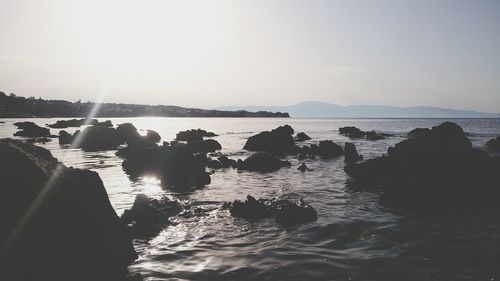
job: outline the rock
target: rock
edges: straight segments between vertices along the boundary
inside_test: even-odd
[[[321,157],[325,159],[329,159],[341,156],[344,154],[343,148],[339,145],[334,143],[333,141],[326,140],[324,141],[320,141],[318,150],[317,154]]]
[[[243,202],[238,200],[225,205],[233,216],[243,218],[252,221],[254,221],[265,218],[274,217],[278,223],[284,226],[292,226],[297,224],[315,221],[317,218],[317,213],[311,206],[306,204],[302,199],[291,200],[285,196],[271,199],[261,199],[257,200],[248,194],[246,201]]]
[[[308,168],[305,163],[301,163],[301,164],[297,169],[302,172],[305,172]]]
[[[151,130],[147,130],[147,134],[146,134],[145,138],[150,141],[156,143],[160,142],[161,138],[161,136],[155,131]]]
[[[192,141],[186,144],[185,148],[192,153],[203,153],[214,152],[218,150],[223,149],[218,141],[211,139],[207,139],[209,140],[196,141]]]
[[[416,128],[412,130],[407,134],[407,137],[408,139],[415,138],[425,135],[431,132],[432,131],[428,128]]]
[[[143,142],[144,140],[140,135],[138,132],[136,127],[131,123],[124,123],[119,125],[118,125],[116,129],[116,133],[121,143],[127,143],[127,145],[131,146],[139,144]]]
[[[487,142],[486,145],[490,150],[500,150],[500,136],[497,137],[492,139]]]
[[[221,162],[217,160],[213,159],[208,159],[207,162],[207,167],[211,169],[218,169],[223,168],[223,166]]]
[[[310,140],[311,138],[306,134],[302,132],[300,132],[296,135],[295,140],[296,142],[300,142]]]
[[[243,170],[259,172],[263,172],[263,173],[275,171],[283,167],[289,167],[292,165],[287,161],[283,161],[272,155],[266,152],[259,152],[250,156],[243,161],[238,167],[239,169]]]
[[[63,120],[59,120],[52,124],[47,125],[47,127],[52,128],[64,128],[75,127],[79,127],[83,125],[96,125],[99,121],[95,119],[88,119],[82,118],[84,119],[77,119]]]
[[[76,148],[80,148],[86,151],[96,151],[103,150],[116,149],[119,145],[123,144],[123,139],[118,132],[119,131],[112,128],[105,127],[99,126],[91,126],[86,128],[81,132],[80,141],[77,143],[72,143]]]
[[[454,123],[446,122],[434,127],[427,132],[421,129],[422,134],[416,134],[388,149],[387,155],[356,164],[347,165],[344,170],[358,184],[369,188],[382,190],[381,201],[386,206],[417,212],[467,212],[498,208],[497,202],[500,197],[500,162],[486,152],[473,148],[462,129]]]
[[[50,134],[50,130],[46,128],[38,127],[35,123],[26,121],[24,122],[17,122],[13,124],[22,131],[15,132],[14,136],[33,137],[48,137]]]
[[[45,137],[41,137],[39,138],[30,138],[26,140],[26,142],[31,143],[42,143],[44,144],[48,142],[52,141],[51,138]]]
[[[345,161],[348,162],[355,162],[359,161],[363,159],[363,157],[359,155],[356,148],[354,144],[349,142],[346,142],[344,147]]]
[[[124,280],[128,265],[137,258],[128,228],[120,221],[109,201],[106,191],[98,174],[92,171],[69,168],[58,162],[48,150],[12,139],[0,139],[0,176],[2,180],[0,202],[0,244],[2,248],[0,259],[0,269],[3,280],[68,280],[68,275],[73,280]]]
[[[233,159],[229,159],[227,156],[223,155],[219,157],[218,156],[218,160],[221,164],[223,169],[224,168],[228,168],[231,167],[236,168],[238,164],[237,165],[237,161]]]
[[[202,141],[204,136],[205,137],[213,137],[217,136],[215,133],[206,131],[201,129],[190,129],[192,130],[180,131],[180,132],[176,134],[176,140],[179,141],[185,141],[189,142],[194,141]]]
[[[343,127],[339,128],[339,134],[347,136],[352,139],[359,139],[363,138],[369,140],[378,140],[385,139],[385,137],[390,136],[392,135],[388,134],[378,133],[375,131],[363,131],[357,128],[352,126],[347,126],[349,127]]]
[[[93,125],[105,127],[112,128],[113,126],[112,122],[109,120],[105,120],[107,121],[99,122],[98,121]]]
[[[178,214],[182,209],[182,208],[179,202],[170,200],[166,196],[160,200],[150,198],[143,194],[136,195],[136,197],[131,209],[126,210],[120,218],[123,222],[131,227],[134,238],[150,238],[157,235],[170,223],[168,219],[170,217]]]
[[[73,142],[73,136],[66,131],[65,130],[61,130],[59,133],[59,137],[58,137],[60,146],[61,145],[70,144]]]
[[[284,125],[270,131],[265,131],[258,134],[250,137],[245,144],[244,149],[252,151],[263,151],[275,154],[290,154],[295,152],[296,148],[293,136],[294,130],[288,125]]]

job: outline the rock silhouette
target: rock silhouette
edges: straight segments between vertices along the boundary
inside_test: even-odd
[[[203,141],[204,136],[205,137],[213,137],[217,136],[217,134],[203,130],[198,128],[199,129],[193,129],[184,131],[180,131],[180,132],[176,134],[176,140],[179,141],[185,141],[189,142],[194,141]]]
[[[40,127],[34,123],[32,122],[27,121],[23,122],[17,122],[13,124],[21,131],[16,132],[13,136],[34,137],[46,137],[50,136],[50,130],[46,128]]]
[[[270,131],[265,131],[253,136],[249,138],[244,146],[244,149],[252,151],[263,151],[275,154],[290,154],[295,152],[296,148],[294,139],[293,135],[294,131],[293,128],[288,125],[284,125]]]
[[[353,143],[347,142],[346,142],[344,146],[345,161],[348,162],[355,162],[359,161],[363,159],[363,157],[358,154],[356,147]]]
[[[292,165],[287,161],[283,161],[269,153],[265,152],[259,152],[250,156],[243,161],[238,165],[238,169],[250,171],[267,173],[268,172],[272,172],[278,170],[283,167],[289,167]]]
[[[391,135],[388,134],[378,133],[375,131],[363,131],[358,128],[351,126],[346,126],[348,127],[343,127],[339,128],[339,133],[348,137],[352,139],[362,139],[373,140],[377,140],[386,139],[384,138]]]
[[[296,142],[300,142],[310,140],[311,138],[306,134],[302,132],[300,132],[296,135],[295,140]]]
[[[486,146],[491,150],[500,150],[500,136],[495,138],[494,138],[490,140],[486,143]]]

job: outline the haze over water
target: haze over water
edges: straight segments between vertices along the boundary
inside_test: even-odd
[[[136,195],[142,193],[158,198],[165,196],[182,201],[188,210],[171,219],[172,224],[150,241],[134,241],[140,258],[128,268],[134,273],[141,273],[146,280],[488,280],[499,276],[498,265],[500,258],[500,214],[420,217],[385,208],[379,204],[379,193],[359,192],[349,189],[344,168],[344,158],[304,160],[312,170],[302,173],[296,169],[300,162],[293,157],[286,157],[293,165],[289,168],[283,168],[273,173],[238,172],[234,169],[217,170],[212,176],[212,183],[202,188],[181,192],[161,188],[158,180],[150,177],[130,178],[121,169],[122,158],[115,156],[115,150],[92,152],[60,147],[56,140],[40,146],[48,148],[57,158],[68,166],[90,169],[99,173],[107,190],[112,204],[118,214],[130,207]],[[417,127],[429,127],[443,123],[444,119],[312,119],[178,118],[112,118],[113,124],[131,122],[139,129],[152,129],[160,133],[162,140],[171,141],[178,131],[199,127],[220,134],[214,138],[222,144],[222,153],[232,158],[245,158],[252,153],[241,149],[248,137],[262,131],[289,123],[297,132],[304,132],[312,137],[311,144],[326,138],[342,145],[346,141],[352,141],[338,133],[338,127],[355,126],[364,130],[375,130],[395,135],[380,141],[354,140],[359,152],[367,159],[382,155],[388,147],[404,139],[409,131]],[[279,226],[272,220],[250,222],[230,216],[229,212],[221,208],[223,202],[244,199],[247,195],[270,198],[284,194],[297,194],[318,211],[318,221],[287,228]],[[500,119],[454,119],[468,134],[474,146],[483,146],[488,139],[500,135]],[[11,137],[17,129],[11,124],[19,119],[4,119],[5,124],[0,124],[0,137]],[[29,119],[42,126],[56,119]],[[51,129],[52,134],[57,133],[58,129]]]

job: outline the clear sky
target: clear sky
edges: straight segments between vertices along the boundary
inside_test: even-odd
[[[84,101],[100,99],[104,101],[207,107],[234,105],[286,105],[312,100],[342,104],[384,104],[402,106],[427,105],[495,112],[500,111],[500,1],[460,0],[371,1],[261,0],[194,1],[188,0],[169,1],[83,0],[0,0],[0,91],[21,95]]]

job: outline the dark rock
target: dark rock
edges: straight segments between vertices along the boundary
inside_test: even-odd
[[[34,137],[48,137],[50,134],[50,130],[46,128],[38,127],[35,123],[26,121],[24,122],[17,122],[13,124],[21,131],[16,132],[13,136]]]
[[[305,172],[308,168],[305,163],[301,163],[301,164],[297,169],[300,171]]]
[[[238,165],[236,160],[228,158],[227,156],[223,155],[219,157],[218,156],[218,160],[221,164],[223,169],[224,168],[228,168],[231,167],[236,168],[237,166]]]
[[[271,154],[264,152],[259,152],[250,156],[243,161],[238,167],[239,169],[244,170],[267,173],[265,172],[272,172],[277,170],[283,167],[289,167],[291,166],[290,162],[281,160]]]
[[[289,154],[294,152],[296,148],[293,136],[294,130],[289,125],[285,125],[277,128],[271,131],[265,131],[258,134],[250,137],[245,144],[244,149],[252,151],[263,151],[275,154]]]
[[[486,143],[486,146],[491,150],[500,150],[500,136],[495,138],[494,138],[490,140]]]
[[[131,209],[125,211],[121,217],[123,222],[131,227],[134,238],[150,238],[158,235],[169,223],[169,217],[176,215],[182,210],[182,208],[179,202],[170,200],[166,197],[159,200],[151,198],[143,194],[136,195],[136,197]]]
[[[145,138],[150,141],[153,142],[157,143],[160,142],[161,138],[161,136],[155,131],[151,130],[147,130],[147,134],[146,134]]]
[[[119,145],[123,144],[123,138],[119,135],[118,131],[113,128],[109,128],[100,126],[91,126],[85,128],[80,134],[78,143],[72,143],[77,148],[81,148],[86,151],[96,151],[103,150],[116,149]]]
[[[343,127],[339,128],[339,132],[341,135],[345,135],[352,139],[363,138],[365,137],[365,132],[364,132],[357,128],[352,126],[346,126],[348,127]]]
[[[290,199],[285,196],[271,199],[261,199],[257,200],[248,194],[246,201],[243,202],[236,199],[233,203],[226,204],[226,207],[230,210],[231,215],[253,221],[265,218],[274,217],[278,223],[284,226],[292,226],[297,224],[315,221],[317,218],[317,213],[311,206],[306,204],[303,200],[299,198],[294,200]]]
[[[92,125],[105,127],[112,128],[113,126],[113,125],[111,121],[109,120],[105,120],[107,121],[100,122],[96,121],[98,122],[94,122],[96,123]]]
[[[212,139],[208,139],[208,140],[197,141],[193,141],[189,142],[185,145],[185,148],[192,153],[201,153],[214,152],[218,150],[223,149],[218,141]]]
[[[217,160],[213,159],[208,159],[207,162],[207,167],[211,169],[218,169],[223,168],[223,166],[221,162]]]
[[[63,120],[59,120],[52,124],[47,125],[47,127],[52,128],[60,128],[79,127],[85,125],[95,125],[99,122],[95,119],[88,119],[82,118],[84,119],[77,119]]]
[[[431,132],[432,131],[428,128],[416,128],[412,130],[407,134],[407,137],[408,139],[415,138],[425,135]]]
[[[365,132],[365,139],[370,140],[378,140],[385,139],[385,136],[382,134],[376,132],[372,130],[372,131]]]
[[[111,206],[106,191],[98,174],[92,171],[69,168],[58,162],[48,150],[12,139],[1,139],[0,144],[0,172],[2,197],[0,195],[0,244],[2,248],[0,255],[0,270],[3,280],[68,280],[68,275],[73,280],[124,280],[128,265],[137,258],[128,228],[122,223]]]
[[[213,137],[217,136],[215,133],[206,131],[201,129],[190,129],[192,130],[180,131],[180,132],[176,134],[176,140],[179,141],[185,141],[189,142],[194,141],[202,141],[204,136],[205,137]]]
[[[125,123],[118,125],[116,129],[116,133],[121,143],[125,142],[128,145],[135,145],[140,143],[144,140],[140,135],[138,132],[136,127],[131,123]]]
[[[71,144],[73,141],[73,136],[66,131],[65,130],[61,130],[59,133],[59,143],[60,145]]]
[[[299,142],[306,141],[311,139],[308,135],[302,132],[300,132],[296,135],[295,140],[295,141]]]
[[[497,203],[500,196],[500,166],[495,158],[489,156],[487,152],[472,148],[471,143],[459,126],[451,122],[446,122],[428,131],[403,141],[388,149],[388,155],[356,164],[346,165],[345,172],[359,184],[382,191],[381,202],[388,206],[418,212],[463,212],[499,208]]]
[[[334,143],[334,142],[327,140],[323,141],[320,141],[319,146],[317,153],[319,156],[325,159],[329,159],[341,156],[344,154],[343,148],[339,145]]]
[[[355,162],[359,161],[363,159],[363,157],[359,155],[356,148],[354,144],[349,142],[346,142],[344,147],[345,159],[346,162]]]
[[[30,138],[26,140],[26,142],[31,143],[42,143],[44,144],[48,142],[52,141],[51,138],[45,137],[40,137],[38,138]]]

